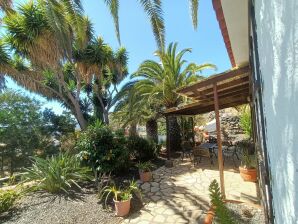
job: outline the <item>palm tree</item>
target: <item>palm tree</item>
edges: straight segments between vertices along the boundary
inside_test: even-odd
[[[9,12],[7,11],[11,10],[12,4],[12,0],[0,0],[0,10],[4,11],[5,12]],[[1,71],[0,69],[0,93],[5,87],[5,83],[4,72],[3,74],[0,67]],[[1,59],[0,60],[3,59],[5,60],[6,54],[2,45],[2,43],[1,42],[0,51],[0,55]],[[1,62],[0,66],[2,66],[1,60],[0,64]],[[4,55],[4,59],[3,57]]]
[[[162,5],[162,1],[160,0],[138,0],[139,4],[141,5],[148,17],[150,21],[153,32],[159,49],[161,50],[164,48],[165,42],[165,29],[163,15]],[[119,0],[104,0],[109,9],[111,15],[114,21],[115,29],[117,37],[119,43],[121,43],[120,37],[119,24]],[[193,26],[196,30],[197,29],[198,21],[198,10],[199,0],[189,0],[190,7]]]
[[[139,93],[148,98],[146,100],[159,99],[161,104],[167,109],[169,108],[178,106],[183,100],[181,96],[177,94],[174,90],[187,85],[203,78],[199,73],[206,69],[216,69],[215,65],[209,63],[198,65],[194,63],[186,64],[187,60],[183,60],[184,53],[191,52],[191,49],[184,49],[180,52],[176,52],[177,48],[177,44],[170,43],[166,51],[157,50],[155,54],[159,58],[160,62],[149,60],[143,62],[133,76],[135,78],[139,79],[135,86]],[[180,130],[176,117],[166,117],[167,129],[167,134],[170,144],[169,146],[171,150],[178,150],[180,147]]]
[[[156,102],[152,102],[148,103],[147,99],[137,91],[138,90],[134,87],[137,81],[131,81],[124,85],[114,99],[117,102],[114,111],[114,117],[120,121],[123,125],[123,127],[130,125],[131,129],[130,133],[133,134],[137,124],[141,124],[146,123],[147,138],[152,140],[157,143],[158,139],[157,120],[159,118],[160,114],[158,110],[158,106]]]
[[[17,10],[6,14],[3,21],[7,31],[3,39],[7,46],[16,55],[9,59],[7,65],[9,65],[11,70],[4,73],[12,78],[19,84],[26,88],[49,98],[58,100],[71,110],[83,130],[88,125],[88,117],[86,112],[87,106],[81,92],[88,89],[87,86],[92,86],[92,91],[98,95],[103,94],[102,85],[97,80],[102,79],[104,72],[117,73],[120,77],[126,68],[126,63],[125,58],[117,58],[118,53],[114,53],[110,47],[105,44],[102,40],[93,36],[93,32],[92,25],[88,18],[82,16],[82,9],[79,1],[75,0],[55,1],[57,0],[41,1],[30,1],[18,7]],[[125,54],[125,49],[121,49],[122,55]]]

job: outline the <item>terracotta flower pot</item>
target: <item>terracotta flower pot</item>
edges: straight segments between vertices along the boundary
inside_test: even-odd
[[[212,222],[214,218],[215,215],[214,210],[213,208],[210,208],[206,215],[204,219],[204,222],[202,223],[207,224],[212,224]]]
[[[255,182],[257,181],[257,170],[254,168],[250,168],[250,169],[242,167],[239,167],[240,175],[243,179],[244,181]]]
[[[150,171],[148,172],[139,171],[140,179],[142,182],[149,182],[152,178],[152,173]]]
[[[123,201],[115,201],[113,198],[113,200],[115,204],[115,206],[116,216],[120,216],[121,217],[125,216],[129,213],[130,209],[130,205],[131,199]]]

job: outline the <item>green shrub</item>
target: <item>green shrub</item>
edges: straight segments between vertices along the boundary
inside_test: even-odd
[[[240,126],[243,130],[245,134],[249,137],[251,137],[252,131],[251,123],[252,123],[251,119],[251,115],[249,107],[244,107],[241,112],[240,117]]]
[[[130,136],[128,139],[128,147],[132,153],[136,158],[139,161],[148,161],[152,159],[156,158],[157,154],[157,148],[156,144],[152,141],[148,141],[147,139],[142,138],[138,136]]]
[[[243,166],[245,168],[249,169],[256,168],[257,166],[257,159],[255,154],[251,155],[249,154],[248,150],[246,150],[244,149],[242,153],[241,160],[241,166]]]
[[[2,213],[7,211],[11,208],[12,208],[15,202],[19,197],[20,195],[17,191],[13,190],[9,190],[3,191],[5,190],[0,190],[0,213]]]
[[[109,127],[96,124],[95,125],[89,126],[86,131],[81,134],[77,143],[76,147],[79,152],[78,156],[81,160],[85,162],[92,167],[95,172],[102,172],[107,173],[112,172],[116,173],[122,171],[128,170],[130,166],[130,153],[127,147],[127,140],[125,137],[123,132],[119,131],[113,133]]]
[[[68,190],[73,186],[80,188],[79,182],[90,179],[90,168],[82,167],[79,160],[74,156],[66,154],[60,154],[57,156],[46,159],[40,158],[34,158],[32,167],[24,170],[27,170],[23,177],[25,181],[33,181],[34,185],[34,188],[44,190],[53,193],[61,192],[62,191],[68,193]]]
[[[218,223],[223,224],[234,224],[235,222],[232,217],[229,210],[226,207],[224,203],[223,198],[221,194],[218,182],[215,180],[213,180],[210,185],[209,188],[211,203],[213,207],[214,205],[216,218],[218,221]]]

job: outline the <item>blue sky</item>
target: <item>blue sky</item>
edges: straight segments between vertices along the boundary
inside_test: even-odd
[[[200,1],[199,10],[199,23],[197,32],[193,30],[190,14],[188,0],[163,0],[163,4],[166,32],[166,43],[175,42],[179,42],[178,49],[188,48],[192,48],[192,53],[186,55],[186,60],[200,64],[200,63],[209,62],[217,65],[218,69],[216,73],[229,69],[231,66],[219,27],[212,5],[212,1],[208,0]],[[150,24],[144,12],[136,0],[120,0],[120,10],[119,14],[120,20],[120,30],[122,46],[126,48],[129,53],[129,62],[128,64],[129,72],[132,73],[136,70],[141,62],[147,59],[155,59],[153,54],[156,49],[156,43],[152,33]],[[114,28],[113,21],[103,0],[82,0],[86,15],[88,15],[93,23],[96,35],[102,36],[107,43],[115,49],[119,47]],[[40,97],[36,97],[44,102],[44,107],[52,108],[57,113],[61,113],[63,109],[58,102],[48,102]],[[11,88],[20,89],[10,79],[7,85]],[[203,75],[207,76],[216,72],[207,70]]]

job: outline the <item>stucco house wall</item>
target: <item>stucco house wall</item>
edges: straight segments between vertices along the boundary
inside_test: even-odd
[[[259,61],[260,65],[259,69],[261,77],[262,99],[263,112],[265,120],[265,131],[266,135],[265,139],[267,148],[271,176],[270,179],[272,189],[273,203],[273,208],[275,219],[275,223],[298,223],[298,0],[255,0],[255,14]]]

